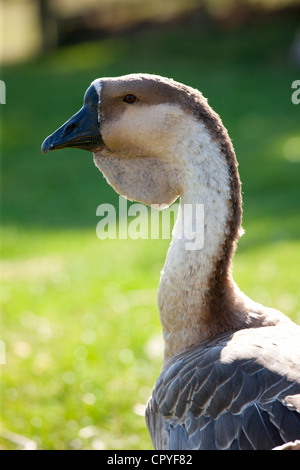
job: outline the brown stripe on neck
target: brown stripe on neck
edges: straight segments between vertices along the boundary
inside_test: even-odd
[[[237,316],[238,305],[239,301],[236,297],[233,291],[233,283],[231,274],[232,264],[232,259],[236,249],[242,218],[242,208],[241,185],[238,170],[238,165],[232,143],[226,130],[218,114],[211,109],[206,100],[198,93],[190,95],[193,111],[197,118],[203,122],[220,149],[226,160],[228,167],[230,186],[230,198],[229,202],[230,206],[227,222],[227,230],[224,231],[224,241],[215,257],[215,267],[210,277],[208,290],[204,300],[204,311],[201,311],[201,318],[205,320],[206,330],[212,336],[223,331],[235,329],[240,327],[242,319]]]

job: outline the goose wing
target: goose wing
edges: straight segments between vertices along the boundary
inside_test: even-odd
[[[300,327],[291,322],[290,326],[282,325],[244,330],[229,334],[224,334],[213,340],[194,346],[173,358],[162,371],[156,383],[146,410],[146,421],[155,449],[269,449],[300,438]]]

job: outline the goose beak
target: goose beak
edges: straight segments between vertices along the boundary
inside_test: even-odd
[[[91,86],[86,93],[83,107],[73,116],[58,129],[44,140],[41,148],[43,155],[51,151],[69,147],[81,149],[93,152],[100,148],[104,143],[99,129],[98,114],[98,97],[95,88]]]

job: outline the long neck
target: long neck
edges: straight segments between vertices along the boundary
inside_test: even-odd
[[[177,353],[196,343],[241,324],[241,318],[236,319],[236,307],[238,292],[231,275],[231,260],[240,228],[241,214],[241,202],[240,185],[234,153],[229,138],[223,148],[207,134],[205,144],[198,143],[189,147],[188,163],[181,195],[180,207],[177,220],[174,227],[172,240],[161,277],[158,295],[158,302],[165,343],[165,353],[164,362]],[[196,154],[201,147],[201,157]],[[195,235],[194,240],[190,240],[191,234]]]

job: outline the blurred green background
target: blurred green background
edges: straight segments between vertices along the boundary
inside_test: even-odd
[[[1,78],[6,83],[6,104],[1,104],[1,338],[5,345],[6,363],[1,366],[1,412],[0,449],[152,449],[144,419],[144,408],[161,367],[162,351],[161,331],[156,304],[156,292],[169,240],[99,240],[96,235],[96,208],[103,202],[117,205],[118,197],[94,166],[91,154],[77,150],[67,150],[44,156],[40,151],[41,141],[81,107],[84,92],[94,78],[137,72],[154,73],[170,77],[200,89],[221,116],[235,146],[243,186],[245,235],[241,239],[234,263],[234,276],[241,289],[257,301],[281,310],[300,323],[299,267],[300,263],[300,106],[292,103],[292,82],[300,77],[300,6],[298,1],[276,0],[221,1],[215,0],[118,1],[98,0],[74,1],[1,0],[2,37]]]

